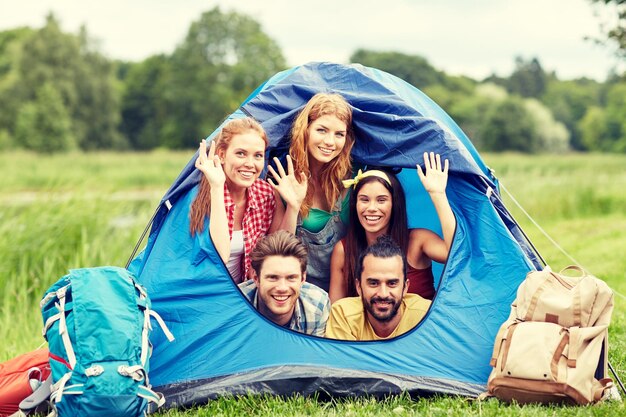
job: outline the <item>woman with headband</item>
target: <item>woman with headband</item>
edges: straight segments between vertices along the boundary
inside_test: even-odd
[[[432,299],[435,294],[432,261],[445,263],[448,257],[456,225],[456,221],[445,193],[448,175],[448,159],[442,164],[440,155],[424,153],[425,172],[417,165],[418,176],[432,200],[441,223],[444,238],[427,229],[408,229],[404,191],[400,183],[393,174],[380,170],[360,171],[353,180],[344,181],[345,187],[353,187],[350,199],[350,227],[346,236],[334,248],[331,260],[331,279],[329,295],[332,302],[345,297],[357,296],[355,285],[355,266],[360,252],[385,233],[389,235],[407,252],[407,278],[410,292],[418,294],[427,299]]]

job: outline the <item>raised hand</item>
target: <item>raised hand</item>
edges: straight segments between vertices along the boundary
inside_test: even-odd
[[[294,207],[299,209],[306,196],[308,184],[307,176],[303,173],[299,174],[301,178],[297,179],[294,171],[293,163],[291,158],[288,154],[286,158],[287,164],[287,173],[284,169],[278,158],[274,157],[274,162],[276,165],[278,172],[272,166],[268,166],[268,170],[274,179],[267,179],[276,192],[277,191],[288,206]]]
[[[445,193],[447,183],[448,175],[449,161],[446,159],[442,168],[441,158],[439,154],[429,153],[425,152],[423,156],[424,158],[425,174],[419,164],[417,166],[418,175],[424,187],[428,193]]]
[[[206,141],[204,138],[199,145],[199,155],[195,163],[195,167],[203,173],[207,179],[211,187],[223,187],[225,180],[225,175],[219,156],[215,155],[215,141],[211,142],[210,148],[207,157],[206,146]]]

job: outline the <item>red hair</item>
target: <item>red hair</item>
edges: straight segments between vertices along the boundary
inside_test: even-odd
[[[252,118],[246,117],[247,118],[236,119],[232,120],[223,126],[221,130],[213,140],[216,144],[215,152],[225,152],[230,144],[234,136],[250,132],[258,133],[265,143],[267,148],[268,142],[267,136],[262,126]],[[192,236],[204,229],[204,219],[209,216],[210,208],[210,186],[208,181],[204,175],[202,175],[198,193],[191,206],[190,211],[190,231]]]

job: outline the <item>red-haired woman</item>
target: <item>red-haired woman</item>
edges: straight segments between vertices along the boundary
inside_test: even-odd
[[[294,190],[289,182],[284,181],[280,187],[275,187],[284,201],[291,202],[285,211],[281,202],[277,203],[277,198],[271,185],[259,178],[265,163],[265,153],[268,142],[265,131],[259,123],[250,118],[234,119],[227,123],[213,140],[207,153],[206,141],[202,140],[195,165],[203,174],[197,195],[191,206],[190,215],[190,231],[192,235],[204,232],[206,218],[210,216],[209,233],[217,252],[226,265],[234,281],[238,283],[246,279],[250,268],[249,254],[259,238],[281,228],[289,228],[288,220],[297,216],[297,211]]]

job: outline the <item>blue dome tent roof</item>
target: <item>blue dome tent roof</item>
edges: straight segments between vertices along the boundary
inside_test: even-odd
[[[497,182],[466,135],[441,108],[416,88],[387,73],[364,66],[312,63],[278,73],[252,93],[228,119],[250,116],[261,122],[270,137],[269,156],[284,156],[288,148],[291,123],[308,99],[318,92],[337,92],[345,97],[353,109],[353,125],[357,139],[351,155],[357,164],[403,168],[399,176],[407,195],[407,210],[410,227],[425,227],[440,233],[440,226],[434,209],[415,172],[415,164],[421,162],[423,152],[436,152],[451,161],[447,193],[458,222],[448,264],[436,267],[438,292],[426,317],[415,329],[391,341],[349,342],[308,336],[283,329],[260,315],[241,295],[216,252],[207,232],[190,237],[188,210],[197,192],[200,175],[194,168],[195,155],[165,195],[154,217],[146,248],[128,267],[147,288],[154,306],[177,338],[171,345],[154,332],[154,351],[151,362],[151,383],[166,395],[169,406],[189,406],[226,394],[265,393],[281,394],[322,392],[331,395],[386,394],[407,391],[415,395],[445,393],[473,396],[483,391],[490,371],[489,361],[496,331],[507,316],[518,285],[530,270],[541,268],[540,259],[500,200]]]

